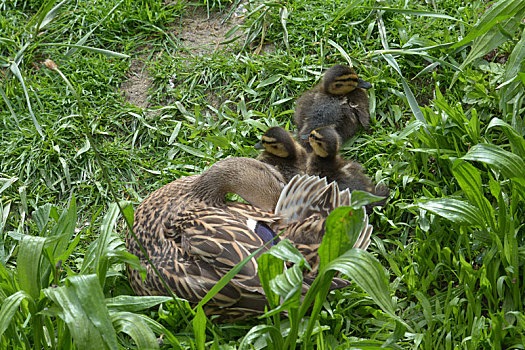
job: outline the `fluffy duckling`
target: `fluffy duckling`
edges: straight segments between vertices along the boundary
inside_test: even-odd
[[[304,175],[295,177],[285,186],[284,178],[275,168],[258,160],[247,158],[230,158],[217,162],[202,174],[184,177],[174,181],[150,194],[136,210],[133,230],[145,249],[151,260],[174,293],[194,304],[198,303],[219,280],[236,265],[276,236],[275,232],[285,231],[288,236],[300,251],[310,254],[312,266],[316,264],[316,252],[322,237],[322,232],[311,232],[317,230],[324,230],[324,222],[327,214],[336,207],[349,202],[350,196],[348,191],[341,192],[335,183],[328,185],[325,179]],[[205,305],[204,310],[207,315],[220,315],[218,322],[231,321],[263,313],[266,306],[266,299],[257,272],[257,254],[250,260],[228,284]],[[129,234],[126,238],[126,246],[131,253],[137,255],[148,272],[144,282],[136,270],[128,269],[130,284],[137,295],[167,295],[166,289],[145,258],[134,239]],[[365,227],[354,247],[364,249],[368,247],[372,229],[365,214]],[[249,203],[227,202],[224,196],[228,193],[235,193]],[[347,285],[347,281],[338,279],[335,288]],[[304,293],[309,288],[306,281],[303,286]],[[312,245],[310,236],[317,237]]]
[[[255,146],[256,149],[264,149],[256,159],[273,166],[282,174],[287,184],[293,176],[305,174],[307,154],[305,149],[301,145],[295,141],[290,133],[281,127],[271,127],[263,135],[260,140]]]
[[[312,89],[307,91],[297,100],[294,118],[299,137],[303,135],[309,135],[312,130],[325,126],[333,126],[341,138],[343,143],[354,135],[361,125],[364,129],[369,129],[370,120],[369,107],[369,100],[365,89],[371,88],[371,84],[359,78],[355,71],[351,67],[344,65],[335,65],[328,69],[324,75],[321,82]],[[310,151],[309,144],[305,142],[305,148]]]
[[[375,187],[370,179],[364,174],[362,166],[358,163],[346,160],[339,154],[339,150],[341,139],[333,127],[321,127],[312,131],[309,136],[309,143],[313,151],[310,155],[307,162],[307,173],[322,177],[326,177],[329,182],[334,180],[338,184],[340,189],[344,189],[365,191],[378,196],[388,197],[389,193],[388,187],[382,184]],[[367,212],[370,213],[373,206],[383,206],[387,201],[386,197],[384,200],[367,205]]]

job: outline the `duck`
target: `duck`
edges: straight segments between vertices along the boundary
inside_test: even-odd
[[[230,282],[203,307],[206,315],[215,317],[213,322],[232,322],[263,313],[267,306],[265,296],[257,272],[257,257],[281,239],[289,239],[298,249],[311,257],[313,266],[318,263],[316,251],[322,239],[322,233],[317,233],[315,242],[310,237],[312,230],[323,230],[327,213],[337,207],[350,202],[349,191],[340,191],[337,185],[315,176],[297,175],[287,185],[281,174],[273,166],[252,158],[234,157],[218,161],[201,174],[182,177],[154,191],[140,204],[135,212],[133,231],[170,289],[179,297],[186,299],[192,305],[197,304],[220,279],[237,264],[262,247],[261,252],[250,259]],[[138,271],[128,267],[129,284],[137,295],[168,295],[167,291],[136,242],[128,232],[125,240],[128,251],[137,256],[147,272],[144,281]],[[366,215],[363,229],[354,247],[367,250],[372,230]],[[235,193],[248,203],[228,202],[225,198],[226,193]],[[333,288],[340,288],[348,285],[348,281],[338,278]],[[310,275],[302,286],[304,294],[314,276]],[[276,238],[276,232],[283,231],[282,235]]]
[[[255,158],[273,166],[282,174],[287,183],[297,174],[301,175],[305,174],[306,168],[307,152],[299,143],[294,140],[291,133],[281,127],[271,127],[262,135],[261,140],[253,147],[256,149],[265,149]]]
[[[382,184],[375,186],[371,180],[364,172],[362,165],[356,162],[344,159],[339,153],[341,139],[338,133],[333,127],[328,126],[315,129],[309,134],[309,143],[312,149],[307,161],[307,174],[325,177],[328,181],[332,181],[336,182],[341,190],[347,189],[351,192],[356,190],[365,191],[377,196],[385,197],[383,200],[371,203],[366,206],[367,213],[370,214],[373,206],[384,206],[390,193],[389,189],[386,185]]]
[[[294,115],[294,120],[297,127],[297,132],[300,139],[302,134],[308,136],[312,130],[325,126],[333,126],[338,133],[343,143],[354,135],[359,128],[370,129],[369,101],[366,89],[373,87],[370,83],[358,77],[354,69],[346,65],[334,65],[326,71],[320,83],[310,90],[303,93],[297,100]],[[303,145],[309,153],[311,149],[306,140]]]

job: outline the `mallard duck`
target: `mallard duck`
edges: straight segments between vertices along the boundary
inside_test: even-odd
[[[296,103],[294,118],[298,135],[308,135],[314,129],[325,126],[333,126],[344,142],[355,134],[361,125],[364,129],[369,129],[370,120],[369,107],[369,100],[365,89],[371,88],[371,84],[359,78],[355,71],[351,67],[344,65],[336,65],[329,68],[324,75],[321,82],[313,88],[303,93]],[[310,151],[309,144],[305,142],[305,147]]]
[[[184,177],[174,181],[150,194],[136,210],[133,230],[145,248],[152,262],[158,269],[173,292],[193,304],[198,303],[215,284],[233,267],[274,237],[275,233],[290,226],[290,235],[297,240],[296,246],[309,254],[316,251],[318,244],[307,244],[310,239],[302,239],[300,221],[306,222],[306,231],[322,226],[326,213],[335,207],[349,202],[349,192],[340,192],[336,184],[327,185],[326,180],[304,175],[293,178],[285,188],[283,177],[275,168],[258,160],[247,158],[229,158],[217,162],[202,174]],[[206,315],[221,314],[220,322],[235,320],[263,312],[267,302],[257,274],[257,257],[251,259],[227,285],[204,306]],[[125,240],[128,250],[139,257],[148,272],[144,282],[137,271],[128,269],[131,286],[138,295],[166,295],[167,292],[139,249],[137,243],[128,235]],[[369,246],[372,227],[366,223],[365,227],[355,246],[364,249]],[[227,202],[224,198],[227,193],[235,193],[249,203]],[[318,219],[316,224],[310,217],[316,215]],[[318,243],[323,238],[317,234]],[[302,290],[309,288],[306,282]]]
[[[339,153],[339,149],[341,140],[337,132],[331,127],[321,127],[312,131],[309,136],[309,143],[313,151],[308,157],[307,166],[307,173],[313,175],[317,175],[321,177],[326,177],[328,181],[336,181],[340,189],[356,190],[365,191],[378,196],[388,197],[389,193],[388,187],[383,184],[375,186],[369,178],[364,174],[362,166],[358,163],[344,159]],[[383,206],[386,202],[386,197],[384,200],[372,203],[366,207],[369,214],[373,206]]]
[[[265,149],[260,153],[256,159],[271,165],[275,167],[283,176],[286,182],[289,182],[293,176],[305,174],[307,154],[305,149],[301,145],[295,141],[290,133],[281,127],[271,127],[262,136],[260,141],[255,146],[256,149]]]

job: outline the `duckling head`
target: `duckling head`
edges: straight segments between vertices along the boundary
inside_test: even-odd
[[[309,136],[309,143],[312,148],[314,153],[318,156],[322,158],[333,158],[338,154],[340,145],[340,137],[336,130],[332,127],[322,127],[313,130]]]
[[[351,67],[344,65],[335,65],[327,70],[323,77],[322,83],[322,87],[325,92],[334,95],[345,95],[353,91],[357,88],[367,89],[373,87],[370,83],[360,79],[356,73]]]
[[[272,127],[265,132],[261,138],[261,141],[256,144],[254,148],[259,149],[264,148],[267,152],[278,157],[283,158],[290,158],[296,156],[296,149],[295,142],[292,137],[290,133],[284,129],[280,127]]]

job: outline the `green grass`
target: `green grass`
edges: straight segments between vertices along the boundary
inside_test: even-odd
[[[228,13],[231,2],[211,1],[189,4],[156,0],[76,2],[36,1],[0,1],[0,315],[0,347],[5,348],[144,348],[167,348],[276,348],[291,347],[330,349],[351,347],[374,348],[384,345],[397,348],[524,348],[525,342],[524,286],[525,238],[523,233],[525,190],[525,140],[524,109],[525,7],[520,0],[501,1],[487,9],[485,1],[404,2],[400,1],[252,2],[246,21],[232,37],[245,33],[230,49],[199,55],[186,50],[175,33],[183,29],[182,20],[197,7],[222,15]],[[325,295],[321,287],[312,292],[319,295],[314,318],[304,316],[307,306],[287,299],[288,320],[274,317],[231,325],[213,325],[183,302],[162,298],[133,297],[125,273],[125,263],[136,266],[137,260],[126,252],[121,240],[127,228],[114,202],[123,200],[136,206],[151,191],[181,176],[201,172],[216,160],[231,156],[256,156],[252,146],[268,126],[283,125],[293,130],[292,116],[296,97],[316,83],[326,66],[350,62],[373,87],[370,91],[372,131],[358,134],[343,146],[344,155],[363,164],[372,178],[387,184],[392,191],[388,205],[370,216],[375,231],[370,255],[353,259],[341,251],[347,272],[357,285]],[[125,102],[120,90],[133,59],[142,58],[152,82],[146,110]],[[383,270],[391,285],[372,290],[350,269],[365,262],[377,267],[376,280]],[[271,291],[271,264],[283,264],[268,255],[262,269]],[[71,84],[41,63],[51,58]],[[256,54],[261,43],[273,45],[274,52]],[[132,218],[132,206],[127,205],[124,213],[128,220]],[[271,305],[279,307],[274,294]],[[301,260],[289,252],[288,259]]]

